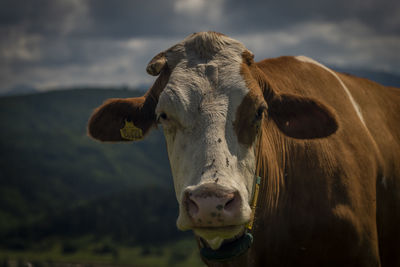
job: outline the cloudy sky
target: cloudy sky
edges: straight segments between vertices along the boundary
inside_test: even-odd
[[[256,55],[256,60],[283,55],[306,55],[331,66],[387,71],[400,75],[400,0],[336,0],[332,1],[310,0],[262,0],[254,1],[232,0],[71,0],[0,0],[0,92],[22,87],[34,87],[41,90],[70,86],[89,85],[117,85],[138,86],[150,83],[155,79],[145,73],[146,63],[156,54],[174,44],[193,32],[208,30],[212,30],[224,33],[241,41]]]

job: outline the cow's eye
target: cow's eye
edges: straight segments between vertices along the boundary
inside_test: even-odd
[[[160,122],[168,120],[168,117],[166,113],[165,112],[161,112],[158,116],[157,118],[157,122]]]
[[[264,112],[267,108],[265,105],[262,105],[257,109],[255,117],[256,121],[259,120],[261,120]]]

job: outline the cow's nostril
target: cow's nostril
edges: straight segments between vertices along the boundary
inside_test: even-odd
[[[187,198],[187,205],[188,213],[192,216],[198,213],[199,209],[199,208],[195,201],[193,201],[193,200],[189,198],[191,197]]]
[[[187,212],[191,217],[195,216],[199,211],[199,207],[195,200],[195,198],[193,198],[193,196],[191,192],[186,192],[185,197],[185,204]]]
[[[224,206],[224,210],[228,211],[232,210],[236,208],[236,201],[237,203],[236,199],[237,199],[235,195],[233,195],[233,196],[229,198],[227,202],[226,202]]]
[[[234,200],[234,198],[231,199],[226,203],[224,208],[226,209],[229,208],[230,204],[232,204]]]

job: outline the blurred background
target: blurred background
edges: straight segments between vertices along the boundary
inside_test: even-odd
[[[395,0],[341,0],[331,1],[305,0],[301,1],[177,0],[114,0],[0,0],[0,266],[63,266],[79,265],[90,266],[202,266],[192,234],[176,231],[175,223],[178,212],[162,131],[157,129],[143,142],[131,144],[101,144],[86,137],[86,124],[92,110],[108,98],[140,96],[155,79],[145,73],[145,67],[151,58],[193,32],[211,30],[221,32],[241,41],[255,54],[256,60],[284,55],[307,55],[334,69],[365,77],[384,84],[400,87],[400,2]]]

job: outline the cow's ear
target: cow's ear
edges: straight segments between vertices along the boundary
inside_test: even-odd
[[[101,141],[137,141],[142,139],[149,131],[151,127],[155,125],[155,108],[157,103],[150,97],[146,97],[118,99],[109,99],[102,105],[95,110],[89,120],[88,127],[88,133],[91,137]]]
[[[157,55],[156,60],[152,60],[148,65],[156,64],[157,66],[149,68],[159,75],[150,89],[142,97],[118,99],[110,99],[94,111],[88,123],[88,135],[101,141],[137,141],[143,139],[152,127],[156,125],[156,120],[155,111],[158,101],[159,96],[168,82],[171,72],[166,64],[162,59],[162,56]],[[158,64],[159,60],[162,60],[161,67]]]
[[[275,95],[268,104],[269,115],[274,121],[280,130],[286,135],[293,138],[304,139],[310,139],[326,137],[336,132],[338,128],[338,123],[333,112],[325,105],[315,100],[308,98],[285,94],[281,95]]]

